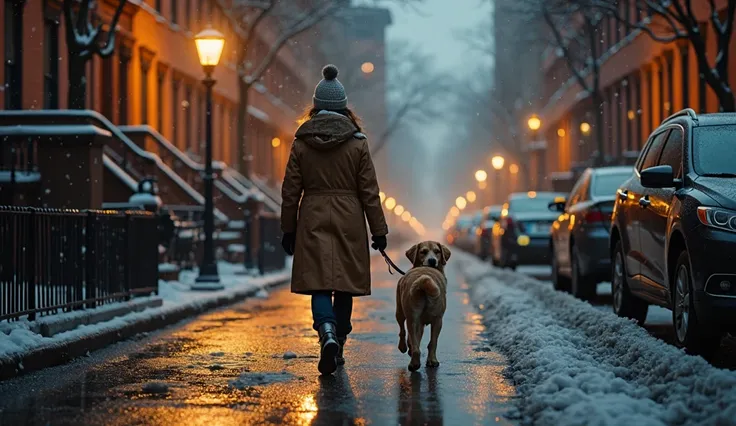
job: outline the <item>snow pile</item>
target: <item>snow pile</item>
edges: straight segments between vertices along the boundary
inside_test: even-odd
[[[599,425],[736,424],[736,373],[715,368],[701,358],[687,355],[682,351],[649,335],[644,329],[631,322],[596,308],[565,293],[556,292],[551,285],[511,272],[492,269],[483,276],[477,260],[461,253],[460,265],[469,271],[468,279],[475,302],[484,317],[489,341],[509,358],[507,373],[516,386],[521,396],[518,402],[519,416],[524,424],[557,425],[595,424]]]

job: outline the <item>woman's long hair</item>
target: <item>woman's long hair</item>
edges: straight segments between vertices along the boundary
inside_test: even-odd
[[[358,132],[362,132],[362,129],[360,125],[360,119],[350,108],[346,108],[341,110],[329,110],[332,112],[338,113],[350,119],[351,121],[357,129]],[[302,117],[301,121],[306,121],[310,119],[319,113],[322,109],[313,107],[309,107],[305,112]]]

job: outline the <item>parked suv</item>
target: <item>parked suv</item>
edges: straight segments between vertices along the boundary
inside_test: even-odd
[[[688,108],[668,118],[653,132],[636,163],[634,175],[619,188],[613,214],[611,234],[613,308],[618,315],[635,319],[642,324],[645,320],[649,304],[656,304],[672,309],[676,343],[693,353],[709,356],[716,350],[724,331],[736,331],[736,229],[736,113],[698,115]]]

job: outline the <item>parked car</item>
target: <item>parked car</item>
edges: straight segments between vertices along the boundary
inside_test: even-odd
[[[712,114],[698,115],[690,108],[668,118],[653,132],[637,161],[634,175],[619,188],[613,214],[611,240],[613,309],[619,316],[632,318],[641,323],[645,321],[649,303],[672,309],[676,343],[693,353],[709,356],[716,350],[723,332],[736,330],[736,190],[736,114]]]
[[[610,237],[610,222],[618,187],[633,174],[633,167],[604,167],[586,169],[577,181],[567,199],[551,203],[549,208],[561,214],[552,224],[550,250],[553,284],[556,289],[571,292],[574,296],[584,300],[589,300],[595,296],[597,284],[602,281],[609,281],[611,272],[609,243]]]
[[[492,250],[491,239],[493,226],[500,218],[502,206],[498,205],[485,207],[481,215],[482,219],[479,228],[478,236],[476,240],[476,246],[475,253],[480,259],[485,260],[491,257]]]
[[[550,229],[554,220],[559,216],[558,212],[549,211],[549,202],[564,200],[564,194],[552,192],[539,192],[531,191],[526,193],[512,193],[502,208],[500,220],[494,225],[492,233],[492,261],[494,265],[514,269],[519,265],[542,264],[549,264]]]
[[[473,238],[471,233],[473,225],[473,217],[470,215],[460,215],[451,229],[451,238],[447,240],[451,244],[463,250],[469,251],[472,247]]]

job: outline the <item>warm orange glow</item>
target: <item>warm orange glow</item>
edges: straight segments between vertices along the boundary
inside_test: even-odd
[[[450,225],[451,227],[450,223],[446,222],[444,222],[442,226],[443,230],[447,231],[448,229],[449,231]]]
[[[410,221],[412,217],[409,211],[404,211],[402,215],[401,214],[401,218],[404,222],[408,222]]]
[[[516,164],[511,164],[509,167],[509,169],[510,173],[515,174],[519,172],[519,166]]]
[[[527,194],[529,198],[535,198],[537,195],[538,194],[534,191],[529,191]]]
[[[409,222],[410,226],[415,227],[417,227],[419,224],[418,220],[414,217],[411,217]]]
[[[560,137],[564,137],[566,134],[566,133],[565,129],[561,128],[560,127],[557,131],[558,136]]]
[[[538,130],[541,126],[541,122],[540,118],[536,115],[532,115],[528,120],[528,128],[534,131]]]
[[[590,124],[586,122],[582,122],[580,125],[580,129],[582,133],[586,135],[590,133],[591,128]]]
[[[398,216],[400,216],[404,213],[405,209],[402,205],[397,205],[394,209],[394,213]]]
[[[627,116],[629,120],[633,120],[635,117],[635,112],[633,110],[629,110],[627,113]]]
[[[476,195],[474,191],[469,191],[466,193],[466,197],[467,201],[471,203],[476,201]]]
[[[450,211],[450,215],[453,217],[455,217],[459,216],[460,212],[460,211],[457,207],[453,206]]]
[[[304,424],[311,424],[318,412],[319,408],[316,402],[314,395],[306,395],[302,398],[301,405],[299,411],[301,419],[304,421]]]
[[[280,146],[281,145],[281,141],[280,138],[276,137],[274,137],[271,142],[272,146],[273,147],[275,148]]]
[[[499,155],[495,155],[491,160],[492,165],[494,169],[499,170],[503,168],[505,161],[504,157],[503,157]]]
[[[223,34],[216,30],[211,28],[206,28],[194,37],[196,47],[199,58],[200,64],[207,67],[213,67],[219,64],[225,41]]]
[[[460,210],[462,210],[467,206],[467,202],[465,198],[461,196],[456,198],[455,203],[456,207]]]
[[[364,62],[361,66],[361,71],[367,74],[369,74],[373,72],[375,68],[373,63],[369,62]]]
[[[475,177],[476,181],[481,182],[485,182],[487,178],[487,172],[483,170],[477,170],[475,173]]]
[[[396,206],[396,200],[392,197],[388,197],[390,198],[387,198],[384,204],[387,210],[388,209],[390,211],[394,209]]]
[[[487,182],[483,181],[482,181],[478,183],[479,189],[483,190],[487,188]]]
[[[386,197],[385,193],[383,192],[379,192],[379,198],[382,204],[385,201]]]

